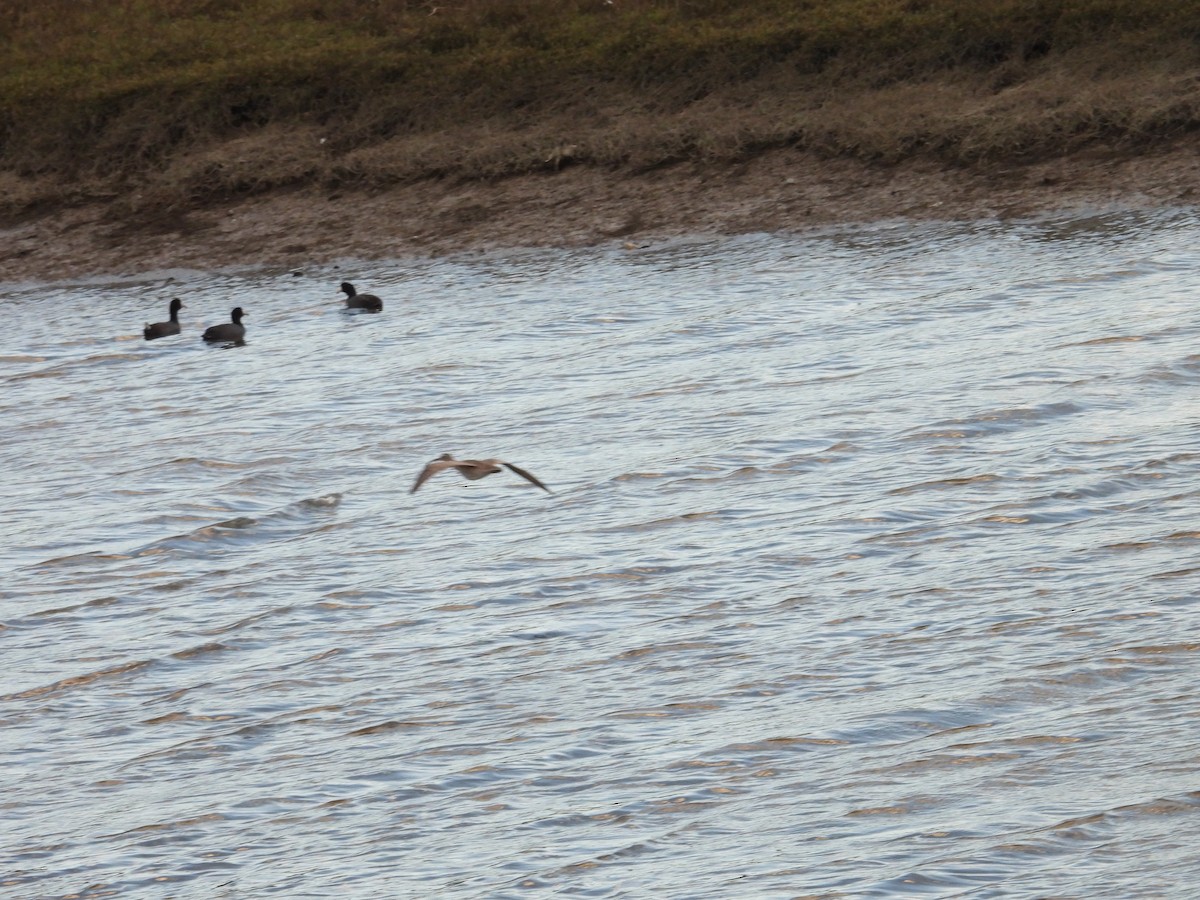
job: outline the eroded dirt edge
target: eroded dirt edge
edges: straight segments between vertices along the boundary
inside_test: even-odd
[[[822,225],[900,218],[957,220],[1018,218],[1042,213],[1178,206],[1195,203],[1200,176],[1200,138],[1186,137],[1148,151],[1091,150],[1051,161],[961,169],[921,160],[888,167],[820,158],[793,150],[776,150],[735,165],[709,166],[685,163],[641,173],[577,167],[489,183],[422,182],[372,194],[307,188],[280,192],[189,210],[145,210],[135,218],[114,217],[112,208],[99,204],[59,211],[0,227],[0,281],[48,281],[97,274],[129,274],[175,268],[300,267],[346,258],[381,259],[511,247],[596,245],[611,241],[643,243],[677,235],[796,231]]]

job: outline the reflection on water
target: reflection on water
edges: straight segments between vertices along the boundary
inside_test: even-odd
[[[1197,276],[1200,224],[1187,213],[996,224],[859,227],[804,236],[685,241],[646,249],[512,253],[274,273],[155,276],[5,290],[0,405],[4,499],[0,633],[7,670],[0,707],[7,862],[0,884],[13,896],[519,896],[538,890],[572,896],[1178,896],[1193,874],[1187,820],[1200,809],[1189,729],[1199,645],[1190,628],[1200,575]],[[553,497],[510,475],[471,482],[445,475],[408,494],[419,468],[442,452],[516,460],[556,489]],[[247,309],[247,344],[222,353],[199,339],[235,302]],[[174,295],[184,299],[182,335],[145,343],[140,333]],[[382,316],[341,311],[342,280],[384,297]]]

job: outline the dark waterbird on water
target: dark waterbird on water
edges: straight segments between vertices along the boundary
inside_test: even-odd
[[[180,334],[180,325],[178,319],[178,314],[183,305],[177,297],[170,301],[169,312],[169,321],[150,324],[146,324],[143,331],[144,337],[147,341],[162,337]]]
[[[442,471],[451,468],[457,469],[462,476],[469,480],[477,480],[489,475],[502,471],[502,467],[506,468],[547,492],[554,493],[530,473],[510,463],[497,459],[471,460],[456,460],[447,452],[426,465],[417,478],[409,493],[414,493],[430,478]]]
[[[372,294],[358,294],[354,285],[348,282],[343,282],[339,288],[347,295],[346,306],[351,309],[361,309],[373,312],[381,312],[383,307],[382,301],[379,297]]]
[[[241,323],[244,313],[242,307],[235,307],[231,313],[231,322],[212,326],[206,329],[203,335],[203,340],[207,342],[232,342],[239,343],[244,340],[245,328]]]

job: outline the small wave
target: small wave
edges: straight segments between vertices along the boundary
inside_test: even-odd
[[[1151,577],[1158,579],[1188,578],[1200,572],[1200,567],[1186,567],[1188,568],[1177,569],[1153,574]]]
[[[77,359],[61,361],[40,369],[13,374],[6,377],[4,381],[18,383],[22,381],[61,377],[97,365],[111,365],[128,361],[139,361],[144,358],[140,352],[130,352],[118,353],[108,352]],[[31,358],[16,360],[22,362],[45,362],[47,358],[35,358]]]
[[[193,457],[179,457],[169,461],[168,465],[177,466],[193,466],[208,469],[240,469],[245,467],[245,464],[213,459],[204,459]]]
[[[80,675],[66,678],[41,686],[6,695],[1,698],[7,701],[42,698],[64,694],[78,687],[84,686],[100,680],[115,679],[130,673],[138,672],[154,665],[154,660],[139,660],[120,664]]]
[[[291,612],[295,607],[289,605],[272,608],[250,615],[228,624],[219,625],[209,629],[205,629],[201,633],[209,635],[215,635],[238,631],[266,619]],[[205,649],[210,647],[223,650],[232,648],[217,642],[202,645]]]
[[[1194,531],[1181,531],[1155,538],[1115,542],[1104,545],[1104,549],[1116,551],[1141,551],[1172,544],[1179,544],[1185,542],[1194,542],[1200,540],[1200,532]]]
[[[1130,335],[1128,336],[1111,336],[1096,338],[1080,342],[1065,344],[1056,349],[1071,347],[1098,346],[1121,343],[1134,343],[1146,340],[1145,336],[1137,335]]]
[[[692,381],[649,390],[632,395],[630,399],[635,400],[643,400],[682,394],[691,394],[712,389],[711,385],[702,381]]]
[[[138,826],[115,834],[104,836],[108,838],[120,837],[143,833],[151,833],[192,827],[201,824],[224,821],[227,816],[219,813],[210,813],[202,815],[166,822]]]
[[[81,603],[63,607],[58,607],[35,612],[24,618],[33,620],[65,615],[92,607],[101,608],[119,603],[119,598],[112,596],[105,597],[97,598]]]
[[[218,642],[209,642],[201,645],[172,653],[171,657],[175,659],[184,660],[220,653],[235,649],[229,645]]]
[[[321,496],[300,501],[296,504],[299,508],[306,509],[315,509],[322,510],[335,509],[340,505],[343,495],[342,493],[333,493]]]
[[[1142,373],[1134,379],[1135,383],[1170,385],[1192,384],[1200,379],[1200,357],[1191,356],[1184,360],[1173,364],[1156,366]]]
[[[195,468],[203,470],[222,470],[237,471],[261,468],[270,468],[291,463],[294,457],[277,455],[268,456],[264,455],[256,455],[250,458],[234,461],[214,458],[186,457],[176,457],[161,465],[173,467]],[[129,470],[132,471],[145,471],[145,469]]]
[[[251,517],[238,517],[233,519],[227,520],[201,530],[203,532],[210,532],[219,529],[229,529],[233,530],[249,528],[259,523],[259,520]]]
[[[673,481],[673,485],[699,484],[741,480],[764,474],[764,470],[755,465],[744,465],[730,471],[713,467],[714,475],[689,475],[677,478]],[[771,471],[780,471],[773,467]],[[781,471],[787,471],[786,467]]]
[[[656,530],[670,527],[677,524],[707,519],[722,515],[723,510],[708,510],[704,511],[689,512],[655,519],[641,523],[625,524],[599,529],[601,532],[614,533],[632,533]]]
[[[32,565],[37,568],[86,566],[96,562],[105,562],[126,560],[130,558],[130,554],[114,553],[96,552],[86,552],[48,559]]]
[[[146,544],[134,552],[135,556],[157,555],[166,552],[186,552],[198,550],[199,546],[215,544],[240,544],[262,539],[275,539],[292,534],[304,533],[317,515],[323,516],[337,509],[342,499],[342,493],[332,493],[295,502],[283,508],[261,516],[238,516],[200,527],[188,532]]]
[[[404,721],[391,720],[353,730],[346,733],[346,737],[357,736],[365,736],[399,730],[413,730],[423,728],[453,725],[453,721]]]
[[[1002,408],[963,418],[945,420],[911,431],[904,438],[908,440],[939,440],[948,438],[961,439],[984,437],[1007,433],[1027,427],[1045,424],[1055,419],[1078,414],[1084,411],[1080,405],[1072,402],[1060,402],[1035,406]]]
[[[1000,476],[988,473],[972,476],[957,477],[942,479],[937,479],[891,489],[887,493],[893,495],[900,495],[914,493],[926,490],[954,488],[972,485],[993,483],[1000,480]]]

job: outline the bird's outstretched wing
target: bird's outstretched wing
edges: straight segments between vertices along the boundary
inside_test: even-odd
[[[513,472],[540,488],[550,493],[554,493],[550,489],[534,476],[530,473],[513,464],[502,461],[500,463]]]
[[[410,494],[415,493],[428,479],[447,468],[456,465],[453,461],[442,460],[438,459],[431,462],[424,467],[417,477],[410,491]]]

